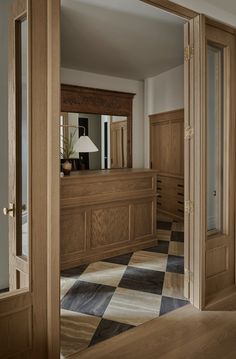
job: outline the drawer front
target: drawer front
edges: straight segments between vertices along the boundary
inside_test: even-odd
[[[184,215],[184,180],[182,179],[166,177],[162,176],[158,176],[157,181],[157,209],[159,209],[171,213],[176,216],[183,217]]]

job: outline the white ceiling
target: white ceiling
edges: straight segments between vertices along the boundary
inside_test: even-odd
[[[232,13],[236,15],[236,1],[234,0],[206,0],[206,2],[210,4]]]
[[[183,20],[137,0],[62,0],[62,25],[61,30],[62,34],[62,66],[68,68],[114,76],[140,80],[162,73],[183,63]]]

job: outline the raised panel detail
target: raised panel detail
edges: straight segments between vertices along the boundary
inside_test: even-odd
[[[62,255],[65,255],[76,252],[81,252],[85,251],[86,247],[86,211],[82,209],[83,210],[73,210],[71,211],[67,210],[63,210],[61,216],[61,237],[67,239],[62,241],[61,242],[61,251]]]
[[[106,171],[81,171],[72,175],[68,178],[61,179],[61,259],[61,269],[66,269],[75,267],[85,263],[95,262],[107,258],[154,246],[157,244],[156,229],[156,171],[149,170],[127,169],[115,169]]]
[[[91,249],[97,248],[108,245],[124,242],[130,239],[130,212],[129,205],[123,206],[113,206],[105,208],[100,208],[92,210],[91,219]]]
[[[32,324],[31,307],[29,307],[19,311],[14,311],[7,314],[6,316],[0,317],[0,338],[2,339],[0,347],[0,358],[6,358],[14,354],[19,353],[19,354],[25,351],[30,349],[32,344]]]
[[[228,248],[225,246],[221,246],[207,251],[206,256],[206,275],[207,279],[211,278],[212,277],[225,272],[228,270],[229,262],[229,257]]]
[[[154,207],[153,201],[144,201],[146,202],[142,202],[134,204],[134,239],[136,240],[145,236],[149,236],[153,235],[153,205]]]

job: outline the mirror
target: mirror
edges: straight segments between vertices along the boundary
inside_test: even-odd
[[[62,162],[69,159],[72,163],[72,170],[89,170],[112,169],[127,168],[127,117],[123,116],[116,116],[95,114],[75,113],[70,112],[61,114],[61,156]],[[89,137],[99,150],[96,152],[84,152],[78,153],[74,148],[77,139],[84,134]],[[68,151],[68,144],[71,148],[71,151]]]
[[[94,170],[109,169],[132,168],[132,141],[133,103],[134,93],[123,92],[62,84],[61,89],[61,151],[62,167],[65,167],[63,160],[69,166],[68,159],[72,162],[72,170],[79,170],[86,169]],[[91,153],[74,153],[75,151],[70,151],[70,157],[63,148],[63,142],[71,145],[71,142],[78,140],[78,137],[84,134],[89,137],[93,144],[97,147],[98,151]],[[79,133],[77,127],[80,126]]]

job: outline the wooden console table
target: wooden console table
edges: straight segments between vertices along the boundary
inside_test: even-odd
[[[119,170],[83,171],[74,173],[69,177],[65,177],[61,179],[61,268],[66,269],[110,257],[153,246],[157,244],[156,231],[156,171],[148,170],[123,169]]]

